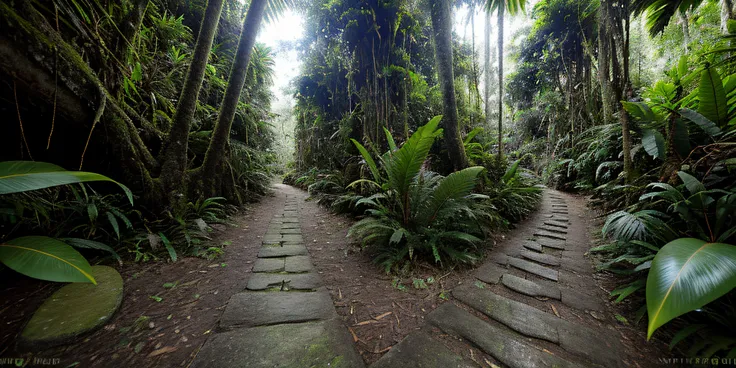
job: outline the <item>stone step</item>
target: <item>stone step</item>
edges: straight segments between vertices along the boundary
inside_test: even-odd
[[[220,320],[220,329],[230,329],[240,327],[252,327],[285,323],[294,323],[318,320],[325,320],[337,317],[330,295],[325,290],[316,292],[245,292],[234,294],[231,298]]]
[[[537,237],[544,237],[561,240],[564,241],[566,240],[566,236],[556,233],[544,230],[537,230],[539,231],[535,231],[533,235]]]
[[[553,249],[564,250],[566,245],[566,242],[562,240],[557,239],[553,239],[544,237],[541,237],[535,240],[535,241],[545,247],[551,248]]]
[[[556,215],[554,214],[548,214],[544,216],[548,219],[548,220],[565,223],[569,223],[569,217]]]
[[[540,338],[560,345],[564,350],[604,367],[625,367],[622,358],[624,351],[624,346],[615,338],[616,334],[612,334],[599,330],[595,330],[583,325],[575,324],[525,304],[497,295],[486,289],[472,289],[468,286],[463,286],[453,291],[453,296],[494,320],[525,336]]]
[[[568,211],[566,210],[557,210],[553,209],[553,210],[549,212],[553,214],[568,215]]]
[[[534,297],[545,297],[560,300],[561,298],[561,293],[559,288],[544,287],[538,284],[511,274],[504,274],[501,280],[502,284],[510,289],[518,292],[522,294]]]
[[[522,244],[523,247],[540,253],[543,251],[542,245],[534,241],[524,241]]]
[[[492,325],[480,319],[450,303],[445,303],[426,316],[429,322],[447,333],[459,336],[468,341],[510,368],[534,368],[547,367],[570,368],[581,368],[586,366],[567,361],[539,348],[531,346],[524,342],[522,337],[512,332]],[[413,367],[422,367],[418,365],[408,364],[403,366],[404,368]]]
[[[460,368],[473,368],[478,367],[472,361],[468,361],[450,350],[443,344],[427,335],[427,333],[421,331],[417,331],[410,334],[398,344],[392,347],[390,351],[369,367],[374,368],[406,368],[410,367],[433,368],[457,367]]]
[[[520,255],[524,258],[544,264],[552,266],[560,266],[561,262],[559,258],[551,255],[523,250],[521,250]]]
[[[509,265],[522,270],[547,279],[554,281],[558,281],[559,277],[559,272],[557,271],[526,260],[513,257],[508,257],[508,261]]]
[[[507,271],[499,265],[491,262],[487,262],[477,269],[474,275],[477,279],[490,284],[495,284],[499,283],[502,276]]]
[[[544,222],[544,225],[546,225],[559,228],[566,229],[568,228],[568,226],[566,222],[558,221],[548,220]]]
[[[258,258],[269,258],[290,256],[303,255],[308,254],[306,247],[302,245],[287,245],[280,247],[262,247],[258,254]]]
[[[258,273],[251,274],[251,276],[245,289],[255,291],[260,291],[272,289],[285,290],[304,290],[308,291],[315,290],[322,285],[318,276],[314,273],[298,274],[280,274]]]
[[[554,226],[546,225],[541,225],[537,226],[537,229],[555,233],[566,234],[567,234],[567,230],[564,228]]]
[[[298,273],[309,272],[315,270],[310,260],[309,256],[291,256],[285,258],[285,266],[284,271],[290,273]]]
[[[257,259],[252,268],[252,272],[257,273],[276,273],[284,271],[284,258],[261,258]]]
[[[556,322],[557,317],[525,304],[500,296],[486,289],[481,289],[470,285],[457,288],[453,291],[453,296],[464,303],[515,331],[525,336],[542,339],[554,343],[559,343],[559,337]]]
[[[330,367],[357,368],[364,367],[363,359],[356,352],[350,335],[345,327],[336,319],[324,321],[244,328],[214,334],[203,346],[192,363],[191,368],[212,368],[235,367],[263,368],[284,367]]]

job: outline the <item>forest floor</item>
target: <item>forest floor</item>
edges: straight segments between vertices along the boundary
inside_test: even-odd
[[[125,281],[125,297],[121,309],[105,327],[74,344],[45,350],[19,348],[13,343],[29,316],[55,288],[49,284],[10,275],[3,275],[10,286],[0,291],[0,357],[23,357],[60,358],[62,368],[75,363],[84,367],[190,367],[208,339],[222,331],[218,325],[231,297],[245,290],[252,276],[251,272],[272,219],[282,213],[288,195],[296,206],[303,242],[324,288],[330,295],[339,320],[349,332],[348,337],[366,365],[376,362],[409,335],[425,331],[465,360],[484,366],[504,363],[436,327],[428,328],[427,317],[441,305],[461,307],[483,318],[453,297],[452,289],[486,289],[510,298],[510,291],[492,283],[482,283],[477,277],[479,270],[508,261],[498,255],[511,254],[509,249],[525,240],[539,225],[541,214],[534,215],[507,235],[498,235],[483,268],[443,270],[421,263],[412,273],[401,278],[386,275],[345,235],[353,220],[329,212],[310,199],[304,191],[278,184],[271,195],[248,208],[232,220],[233,225],[213,232],[213,242],[229,244],[224,255],[213,261],[196,258],[185,258],[175,263],[128,263],[118,268]],[[607,292],[612,289],[612,280],[592,272],[592,263],[583,252],[576,252],[575,274],[587,281],[575,286],[584,298],[597,301],[595,311],[582,311],[558,303],[550,309],[546,298],[517,298],[535,307],[595,329],[606,328],[623,346],[621,360],[627,367],[652,367],[667,348],[660,342],[646,343],[643,326],[628,326],[614,317],[620,312],[607,302]],[[590,234],[598,228],[584,197],[564,195],[570,210],[570,241],[586,249],[590,247]],[[544,351],[564,356],[568,353],[541,345]],[[164,288],[164,283],[175,283],[174,288]]]

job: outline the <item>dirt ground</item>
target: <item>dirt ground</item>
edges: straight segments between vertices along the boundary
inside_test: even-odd
[[[0,287],[0,357],[22,357],[60,358],[62,368],[74,364],[81,367],[188,367],[207,338],[216,329],[217,321],[231,295],[244,289],[250,274],[250,264],[254,261],[270,219],[284,205],[282,196],[267,196],[261,202],[246,209],[231,221],[236,225],[214,232],[212,241],[220,244],[231,241],[224,255],[213,261],[196,258],[185,258],[175,263],[128,263],[118,268],[125,282],[125,297],[121,309],[105,327],[72,345],[39,351],[31,351],[15,346],[16,337],[32,313],[57,286],[19,276],[7,270],[0,276],[3,281]],[[358,351],[367,364],[374,362],[408,334],[422,326],[425,316],[448,299],[449,290],[464,282],[472,282],[471,269],[441,270],[430,265],[421,265],[412,274],[399,278],[385,274],[345,235],[353,220],[347,217],[333,214],[308,199],[308,194],[302,190],[299,207],[303,236],[314,264],[332,296],[336,309],[352,335]],[[644,326],[622,326],[616,329],[630,343],[626,344],[634,356],[660,355],[661,344],[644,344]],[[598,282],[602,299],[612,284],[605,277],[594,276]],[[598,226],[594,219],[586,217],[588,233]],[[585,197],[576,197],[569,205],[585,206]],[[504,243],[508,237],[499,234],[492,242]],[[169,289],[163,287],[163,283],[177,283],[176,287]],[[517,231],[521,231],[530,224],[522,222]],[[462,354],[472,356],[479,353],[471,351]],[[163,298],[159,303],[151,296]]]

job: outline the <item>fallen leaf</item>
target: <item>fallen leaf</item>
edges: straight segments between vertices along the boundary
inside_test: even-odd
[[[561,317],[556,308],[553,304],[550,304],[551,308],[555,315],[559,318],[561,318]]]
[[[172,346],[167,346],[162,348],[155,350],[148,355],[148,357],[154,357],[159,355],[164,354],[170,353],[175,351],[179,348]]]

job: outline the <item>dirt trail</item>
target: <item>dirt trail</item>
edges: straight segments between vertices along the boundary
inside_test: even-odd
[[[316,366],[347,367],[376,366],[471,367],[495,365],[514,367],[655,367],[661,346],[646,343],[642,331],[618,322],[586,254],[591,245],[589,233],[595,226],[584,199],[547,189],[540,210],[505,236],[499,235],[485,262],[477,268],[444,270],[425,265],[402,278],[385,275],[345,235],[352,221],[331,213],[311,200],[306,192],[277,183],[272,194],[234,219],[234,226],[217,231],[213,241],[227,244],[224,257],[211,261],[191,257],[169,264],[132,264],[120,269],[125,281],[125,300],[121,310],[106,327],[74,345],[34,352],[34,357],[60,358],[63,367],[77,362],[83,367],[227,367]],[[0,321],[11,328],[3,331],[1,357],[28,356],[28,352],[11,344],[26,318],[52,290],[32,291],[32,280],[0,292],[0,296],[16,295],[25,308],[11,318],[5,312]],[[20,296],[11,293],[24,290]]]

